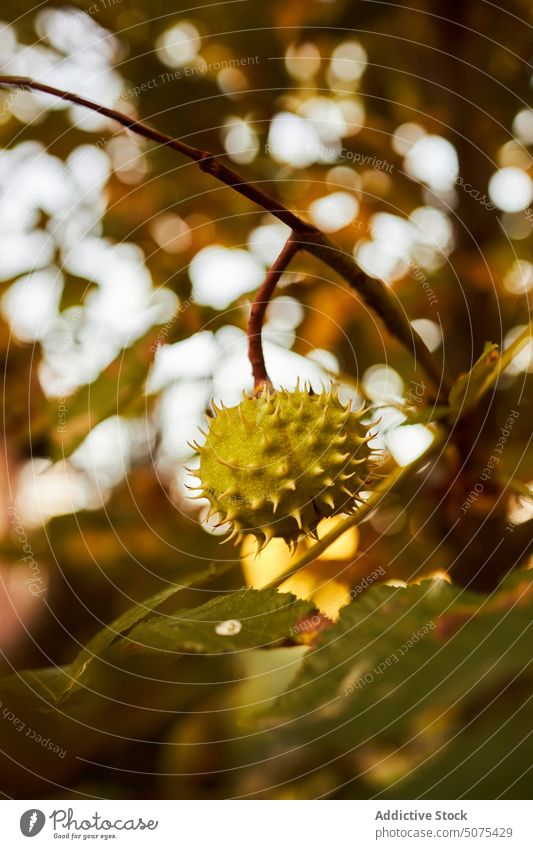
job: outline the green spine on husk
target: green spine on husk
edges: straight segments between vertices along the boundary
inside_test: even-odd
[[[321,518],[353,511],[359,502],[358,495],[368,484],[371,477],[372,452],[367,443],[373,436],[361,419],[365,411],[353,411],[339,399],[337,386],[317,395],[298,386],[295,391],[276,391],[265,386],[258,395],[244,395],[239,406],[218,408],[213,402],[213,417],[203,445],[194,444],[200,455],[200,469],[194,473],[200,477],[202,496],[208,497],[211,507],[209,515],[218,514],[219,524],[231,523],[231,537],[239,540],[248,532],[256,536],[260,549],[273,537],[281,537],[293,547],[303,534],[314,533]]]

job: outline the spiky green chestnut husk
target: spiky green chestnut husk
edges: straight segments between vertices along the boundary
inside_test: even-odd
[[[371,473],[371,452],[367,445],[371,435],[361,420],[362,412],[355,412],[339,400],[336,388],[316,395],[298,387],[294,392],[268,390],[266,386],[260,395],[244,395],[239,406],[219,409],[213,404],[214,416],[202,447],[194,443],[200,455],[199,477],[204,495],[211,504],[210,516],[218,512],[219,524],[230,523],[232,527],[231,537],[239,539],[248,532],[256,535],[260,549],[274,536],[283,538],[292,547],[303,534],[314,533],[321,518],[352,511],[358,503],[358,494],[367,486]]]

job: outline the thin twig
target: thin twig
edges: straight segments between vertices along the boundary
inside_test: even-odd
[[[202,172],[209,174],[272,214],[300,236],[300,248],[317,257],[344,278],[370,308],[379,315],[390,333],[399,340],[421,365],[441,393],[449,391],[449,383],[440,364],[411,325],[401,306],[382,281],[369,277],[358,267],[353,258],[338,248],[315,227],[306,222],[259,188],[219,161],[215,155],[197,148],[154,129],[145,123],[131,118],[123,113],[101,105],[75,94],[38,82],[26,77],[10,76],[0,76],[0,85],[43,92],[99,113],[129,129],[135,133],[179,152],[195,162]]]
[[[123,113],[67,91],[24,77],[0,76],[0,86],[6,86],[39,91],[97,112],[127,128],[136,134],[177,151],[195,162],[202,171],[209,174],[271,213],[290,227],[303,232],[316,229],[282,206],[277,201],[219,161],[215,155],[181,141],[153,128],[144,122],[134,119]]]
[[[252,369],[255,391],[260,390],[264,385],[271,386],[265,363],[262,342],[262,329],[265,313],[275,288],[281,276],[299,249],[299,245],[296,239],[296,234],[292,232],[279,255],[269,270],[262,285],[258,291],[252,304],[248,325],[248,354]]]

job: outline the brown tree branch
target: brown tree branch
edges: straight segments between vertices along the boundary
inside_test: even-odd
[[[10,76],[0,76],[0,86],[12,87],[43,92],[99,113],[118,123],[143,137],[175,150],[194,161],[203,172],[209,174],[272,214],[298,234],[300,247],[321,260],[346,280],[350,286],[356,290],[366,304],[379,315],[390,333],[399,340],[421,365],[441,393],[449,389],[449,382],[443,373],[442,367],[413,328],[403,310],[385,284],[363,273],[352,258],[338,248],[320,231],[283,206],[270,196],[219,161],[214,155],[185,143],[111,108],[106,107],[72,93],[24,77]]]
[[[222,163],[212,154],[190,145],[155,129],[143,122],[134,119],[116,110],[101,105],[78,95],[23,77],[0,76],[0,86],[5,86],[38,91],[48,94],[99,113],[129,129],[136,134],[177,151],[197,163],[200,170],[213,176],[264,209],[270,212],[290,227],[301,232],[316,229],[282,206],[274,199]]]
[[[300,247],[297,241],[297,236],[293,231],[287,240],[281,252],[269,270],[262,285],[258,291],[252,304],[247,330],[248,338],[248,354],[252,369],[254,380],[254,390],[260,390],[264,385],[272,386],[266,369],[262,344],[262,328],[265,313],[275,288],[281,276]]]

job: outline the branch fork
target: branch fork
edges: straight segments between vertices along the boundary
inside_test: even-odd
[[[291,228],[290,247],[286,246],[274,264],[258,294],[274,288],[280,275],[279,264],[292,257],[296,250],[304,250],[318,258],[341,276],[357,292],[368,307],[380,317],[388,331],[405,347],[426,372],[441,394],[449,392],[449,382],[443,373],[443,368],[411,325],[399,302],[382,281],[367,276],[357,265],[352,257],[338,248],[320,231],[281,204],[257,186],[242,177],[219,160],[215,155],[159,131],[116,110],[101,105],[73,93],[25,77],[13,76],[0,76],[0,86],[39,91],[83,107],[103,115],[143,137],[175,150],[195,162],[201,171],[212,176],[273,215]],[[259,337],[256,344],[252,341],[254,379],[264,383],[269,381],[265,370],[261,371],[262,354]],[[264,309],[257,307],[252,322],[255,332],[250,338],[257,335],[257,314],[262,321],[266,305]],[[300,241],[295,249],[295,235]]]

